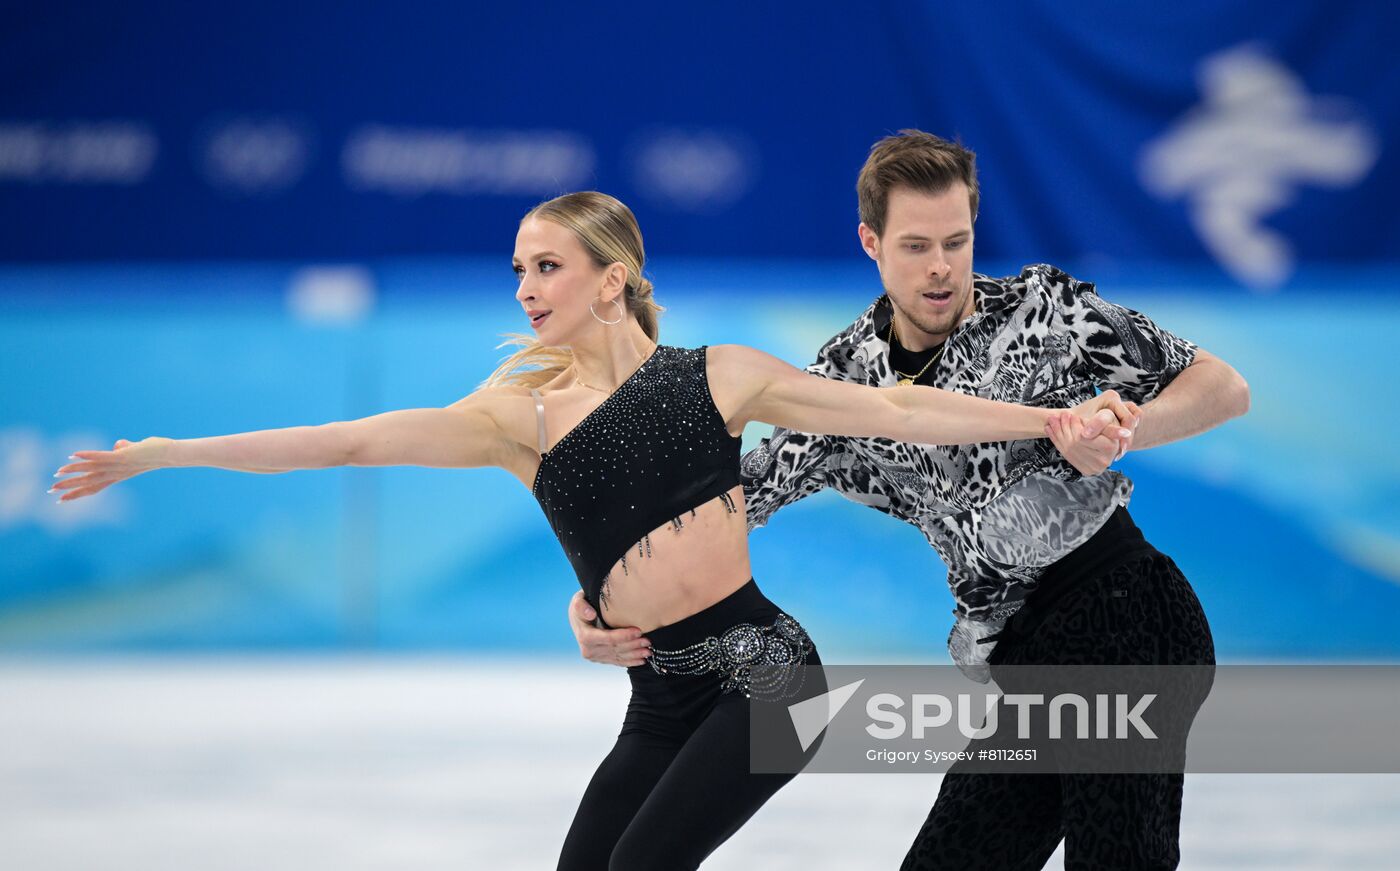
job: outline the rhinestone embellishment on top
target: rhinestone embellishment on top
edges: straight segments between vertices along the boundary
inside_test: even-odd
[[[607,607],[614,567],[627,576],[636,566],[634,560],[652,557],[652,536],[669,524],[672,534],[680,534],[702,501],[687,497],[701,488],[721,502],[729,515],[743,511],[729,490],[739,485],[739,438],[730,435],[708,389],[705,348],[687,349],[659,344],[652,354],[599,405],[546,450],[542,449],[533,489],[591,603],[600,608]],[[652,509],[659,504],[669,509],[658,518]]]
[[[803,682],[802,667],[813,648],[811,640],[798,622],[786,613],[780,613],[772,625],[762,626],[746,623],[737,624],[718,636],[710,636],[697,643],[674,650],[653,649],[647,662],[657,674],[698,675],[717,673],[723,675],[722,692],[738,692],[747,697],[757,696],[762,699],[778,699],[796,695]]]

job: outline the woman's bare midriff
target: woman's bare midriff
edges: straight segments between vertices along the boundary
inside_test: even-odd
[[[681,516],[683,527],[674,530],[668,521],[649,533],[650,555],[639,555],[635,541],[629,549],[625,574],[620,560],[611,567],[607,603],[603,607],[603,618],[611,627],[636,627],[645,632],[676,622],[715,604],[745,584],[751,577],[742,486],[736,486],[727,491],[737,512],[730,512],[718,496],[697,507],[694,518],[687,509]],[[517,404],[508,429],[512,434],[501,465],[516,476],[527,489],[533,488],[541,459],[530,445],[537,436],[534,403],[526,389],[512,390],[512,400]]]
[[[650,533],[650,556],[640,556],[634,543],[628,555],[626,574],[620,562],[612,567],[603,618],[611,627],[636,627],[645,632],[676,622],[715,604],[744,585],[751,578],[742,487],[737,485],[728,492],[738,512],[730,512],[718,497],[697,507],[693,518],[687,510],[682,516],[683,526],[677,530],[668,522]]]

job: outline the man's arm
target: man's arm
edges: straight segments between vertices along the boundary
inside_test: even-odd
[[[750,532],[765,525],[776,511],[821,490],[829,484],[825,471],[825,461],[831,450],[832,437],[792,431],[781,427],[775,427],[771,435],[762,440],[758,446],[744,454],[741,460],[741,479],[744,485],[746,520]]]
[[[1145,315],[1100,298],[1093,286],[1051,268],[1045,276],[1057,284],[1064,315],[1074,344],[1073,353],[1078,364],[1086,368],[1100,389],[1112,389],[1140,406],[1141,416],[1132,438],[1132,449],[1139,450],[1183,439],[1206,431],[1249,410],[1249,389],[1244,379],[1226,362],[1163,328]]]
[[[1184,439],[1209,430],[1232,418],[1245,414],[1251,405],[1249,387],[1241,375],[1221,359],[1202,349],[1197,349],[1194,360],[1151,400],[1141,406],[1142,417],[1132,440],[1134,449],[1140,450]]]

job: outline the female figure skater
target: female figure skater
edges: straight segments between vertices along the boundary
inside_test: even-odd
[[[694,869],[792,776],[749,773],[748,700],[751,692],[786,692],[754,665],[787,666],[789,676],[820,660],[803,628],[760,593],[750,573],[739,471],[740,432],[749,420],[764,421],[802,431],[946,444],[1043,437],[1047,420],[1060,410],[1002,404],[927,387],[880,389],[814,377],[753,348],[731,345],[685,349],[657,344],[659,309],[646,278],[641,234],[631,210],[608,195],[583,191],[532,208],[519,227],[513,261],[519,299],[535,333],[476,392],[445,408],[398,410],[357,420],[185,440],[152,437],[136,443],[121,440],[112,451],[81,451],[58,474],[77,473],[55,485],[62,502],[89,496],[136,474],[179,465],[268,473],[346,465],[499,466],[511,472],[536,496],[591,602],[605,622],[642,628],[654,643],[648,663],[628,670],[633,693],[617,742],[597,770],[578,808],[559,860],[560,869]],[[1131,417],[1115,395],[1105,394],[1073,410],[1084,418],[1106,408],[1126,423]]]

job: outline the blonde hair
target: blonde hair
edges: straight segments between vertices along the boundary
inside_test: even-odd
[[[588,253],[593,263],[601,269],[620,262],[627,268],[627,283],[620,301],[637,321],[648,337],[655,341],[659,333],[659,315],[665,310],[653,300],[653,284],[642,275],[645,259],[642,237],[636,218],[627,206],[612,196],[594,191],[569,193],[537,205],[522,218],[522,223],[532,217],[551,221],[572,231]],[[482,386],[517,385],[534,388],[551,381],[574,362],[569,348],[544,346],[533,336],[511,333],[499,347],[515,346],[519,348],[502,361]]]

